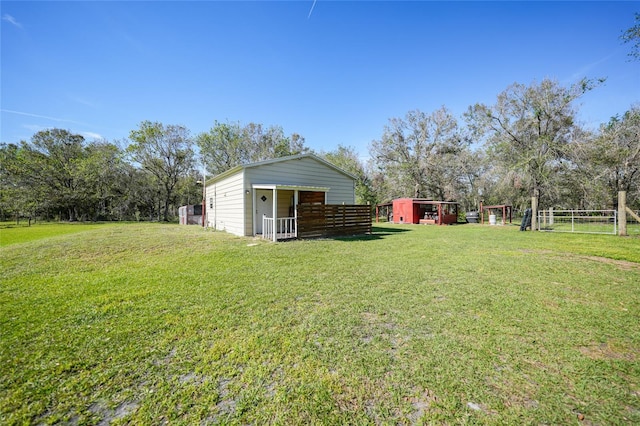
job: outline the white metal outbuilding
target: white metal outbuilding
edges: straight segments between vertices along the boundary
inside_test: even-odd
[[[303,203],[330,204],[355,204],[355,176],[312,154],[302,154],[258,162],[236,167],[207,180],[205,195],[206,203],[205,222],[206,226],[241,236],[254,236],[263,234],[263,223],[272,223],[277,227],[279,220],[283,227],[295,226],[296,206]]]

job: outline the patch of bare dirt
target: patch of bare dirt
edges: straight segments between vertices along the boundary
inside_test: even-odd
[[[98,425],[101,426],[105,426],[110,424],[116,420],[125,417],[138,409],[139,403],[131,401],[126,401],[117,406],[115,409],[108,409],[104,403],[99,402],[92,404],[89,408],[90,411],[102,417],[102,419]]]
[[[637,355],[638,351],[622,347],[612,342],[607,342],[605,343],[595,344],[587,346],[582,346],[578,348],[581,353],[591,359],[598,360],[606,360],[610,359],[617,360],[635,361],[639,358]]]
[[[362,336],[361,341],[367,344],[372,343],[376,337],[378,337],[389,344],[389,350],[392,356],[396,355],[398,349],[406,343],[407,337],[400,333],[396,324],[388,318],[386,314],[378,314],[367,312],[363,312],[362,317],[364,325],[361,328],[360,333]]]
[[[533,254],[546,256],[567,257],[593,261],[617,266],[621,269],[626,270],[640,270],[640,263],[637,263],[629,261],[613,259],[599,256],[581,255],[570,253],[556,253],[550,250],[543,250],[521,249],[520,252],[527,254]]]
[[[229,393],[228,386],[231,380],[223,378],[218,382],[218,390],[220,399],[217,405],[217,407],[220,413],[225,415],[228,414],[232,414],[235,410],[237,402],[234,398],[229,398]]]
[[[428,412],[430,408],[437,400],[437,396],[429,389],[425,389],[420,395],[413,397],[409,398],[409,402],[410,402],[414,410],[408,417],[409,421],[413,424],[417,424],[424,415]]]
[[[603,257],[595,256],[577,256],[583,259],[590,260],[594,261],[618,266],[620,269],[627,270],[632,270],[636,269],[640,270],[640,264],[628,261],[612,259]]]

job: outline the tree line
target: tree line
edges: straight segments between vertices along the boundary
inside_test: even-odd
[[[538,196],[540,207],[595,209],[616,207],[618,191],[627,191],[631,200],[640,208],[640,108],[637,104],[593,131],[578,123],[576,102],[586,93],[596,88],[604,81],[585,79],[566,87],[553,80],[546,79],[530,85],[513,84],[497,96],[494,105],[477,104],[470,106],[460,121],[444,107],[429,114],[412,110],[403,118],[391,119],[379,140],[373,141],[370,148],[373,191],[380,200],[406,196],[459,201],[466,210],[476,210],[481,199],[487,204],[508,204],[524,210],[533,195]]]
[[[204,178],[202,165],[204,161],[209,176],[244,163],[307,152],[303,138],[296,134],[286,136],[280,126],[265,127],[254,123],[246,125],[216,122],[211,130],[193,137],[185,126],[146,121],[130,132],[128,139],[109,142],[104,140],[86,141],[84,137],[67,130],[54,128],[37,132],[29,141],[0,144],[0,220],[27,218],[41,218],[45,220],[135,220],[174,221],[179,205],[199,204],[202,200]]]
[[[368,161],[362,161],[354,147],[339,144],[333,151],[314,153],[357,177],[356,196],[358,203],[375,205],[399,197],[415,197],[459,202],[464,210],[476,210],[481,199],[487,204],[509,204],[523,210],[536,193],[541,207],[570,208],[614,208],[618,190],[627,191],[630,204],[640,209],[640,106],[636,105],[593,130],[578,122],[576,102],[586,93],[597,88],[604,81],[584,79],[573,85],[562,86],[557,81],[546,79],[529,85],[513,84],[500,93],[492,105],[478,104],[470,106],[462,117],[456,117],[444,106],[432,112],[410,111],[403,117],[391,118],[384,127],[381,136],[369,144]],[[209,177],[240,165],[268,159],[313,152],[306,144],[304,137],[296,133],[287,135],[281,127],[216,121],[210,130],[193,136],[185,126],[143,121],[125,140],[109,141],[102,140],[88,141],[68,130],[54,128],[37,132],[27,141],[0,144],[0,220],[31,218],[66,220],[174,220],[179,205],[201,203],[203,165]]]

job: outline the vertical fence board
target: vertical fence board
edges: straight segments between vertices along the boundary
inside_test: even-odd
[[[337,236],[345,236],[365,234],[371,233],[371,213],[370,206],[366,205],[333,205],[311,204],[299,204],[297,208],[298,234],[298,238],[307,238]]]

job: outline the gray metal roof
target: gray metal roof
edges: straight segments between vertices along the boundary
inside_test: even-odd
[[[314,154],[306,153],[295,155],[275,158],[247,164],[234,167],[207,180],[206,184],[208,185],[219,181],[244,169],[259,167],[276,163],[300,159],[306,158],[310,158],[321,163],[354,180],[357,180],[357,177]]]

